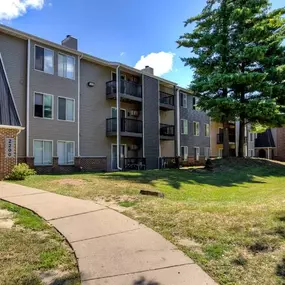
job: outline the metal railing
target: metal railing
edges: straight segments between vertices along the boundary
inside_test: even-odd
[[[222,133],[218,134],[217,135],[217,144],[223,144],[224,136],[224,134]],[[234,143],[236,142],[236,138],[235,134],[229,134],[229,141],[230,143]]]
[[[125,158],[124,160],[124,164],[123,169],[126,170],[145,170],[146,168],[146,163],[145,158]]]
[[[174,106],[174,95],[173,95],[160,91],[160,103],[163,104]]]
[[[160,168],[163,169],[167,168],[170,169],[174,169],[179,168],[180,164],[179,162],[179,158],[177,157],[161,157],[159,160]]]
[[[133,119],[122,118],[121,121],[121,132],[140,133],[142,133],[142,121]],[[106,127],[107,133],[110,132],[116,132],[117,130],[117,118],[108,118],[110,119],[106,119]]]
[[[134,96],[140,98],[142,98],[142,86],[139,84],[131,81],[121,80],[120,83],[120,93],[123,94]],[[114,80],[106,82],[106,95],[115,94],[116,94],[117,86],[116,82],[117,81]]]
[[[175,136],[175,127],[174,125],[160,124],[160,135],[163,136],[171,137]]]

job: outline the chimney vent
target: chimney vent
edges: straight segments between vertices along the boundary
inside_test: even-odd
[[[145,66],[145,68],[141,70],[148,74],[154,75],[154,69],[153,68],[149,66]]]
[[[69,48],[76,50],[78,49],[78,40],[70,35],[67,35],[65,39],[63,40],[61,44],[66,47]]]

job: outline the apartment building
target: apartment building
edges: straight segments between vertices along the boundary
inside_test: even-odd
[[[104,60],[78,51],[76,39],[68,35],[60,45],[14,29],[0,25],[0,54],[3,67],[2,76],[7,81],[7,87],[0,97],[2,109],[15,109],[15,112],[7,112],[9,116],[18,116],[18,120],[0,120],[0,129],[7,128],[21,130],[15,145],[17,162],[25,162],[34,167],[41,173],[58,172],[67,172],[78,170],[154,169],[167,166],[169,161],[181,156],[184,163],[201,163],[209,154],[210,143],[209,128],[209,119],[205,113],[196,109],[195,97],[187,90],[182,89],[174,82],[155,76],[151,67],[139,70],[123,64]],[[3,99],[9,93],[11,98],[9,108],[4,108]]]

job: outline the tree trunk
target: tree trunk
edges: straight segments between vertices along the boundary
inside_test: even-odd
[[[240,121],[239,138],[238,155],[238,157],[244,157],[244,151],[245,135],[245,123],[244,119],[241,118]]]
[[[223,122],[223,158],[228,158],[230,156],[229,139],[229,122],[227,121],[225,122]]]

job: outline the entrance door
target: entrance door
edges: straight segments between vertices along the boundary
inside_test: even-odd
[[[121,131],[125,131],[125,122],[126,114],[126,110],[122,109],[120,110],[121,122]],[[117,118],[117,109],[116,107],[112,107],[112,118]],[[112,120],[112,130],[117,130],[117,122],[116,120]]]
[[[112,159],[111,166],[112,164],[112,169],[115,170],[117,169],[117,145],[113,144],[112,147]],[[120,150],[120,166],[122,167],[124,164],[124,160],[126,157],[126,152],[127,150],[126,145],[121,145]]]

